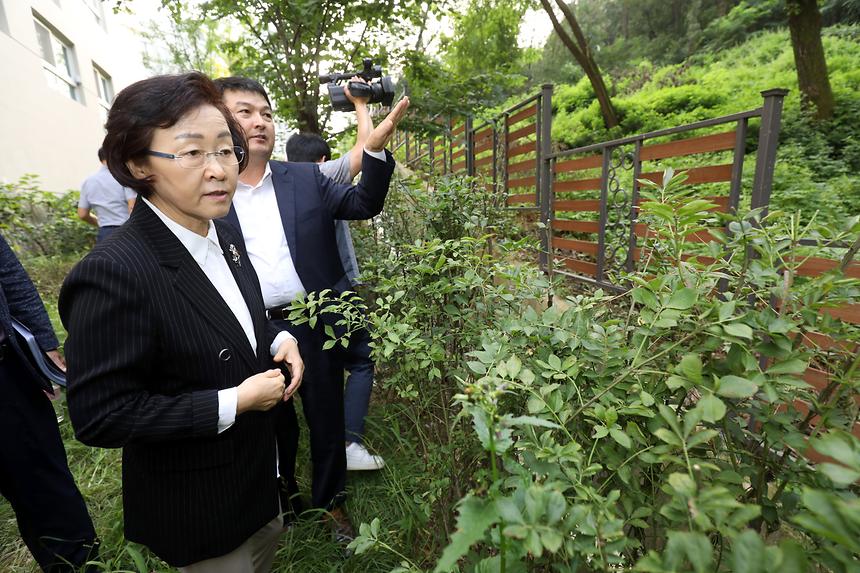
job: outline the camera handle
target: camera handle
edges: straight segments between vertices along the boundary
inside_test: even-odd
[[[370,99],[373,94],[373,90],[371,85],[367,83],[360,82],[354,81],[349,81],[348,85],[350,93],[355,97],[364,98]]]

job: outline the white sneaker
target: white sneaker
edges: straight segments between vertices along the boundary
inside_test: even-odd
[[[346,459],[348,471],[366,470],[378,470],[384,467],[385,463],[382,457],[370,454],[364,446],[355,442],[353,442],[346,446]]]

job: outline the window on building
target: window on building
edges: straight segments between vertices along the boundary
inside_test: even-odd
[[[100,109],[100,113],[103,123],[107,121],[107,114],[112,102],[114,94],[111,77],[105,71],[93,62],[94,77],[97,91],[98,102]]]
[[[83,0],[84,4],[88,7],[92,15],[96,21],[100,26],[104,27],[104,14],[102,4],[102,0]]]
[[[8,36],[9,32],[8,25],[2,0],[0,0],[0,32],[6,33]]]
[[[36,17],[34,23],[37,38],[43,62],[44,75],[50,87],[76,101],[81,101],[81,96],[79,88],[78,71],[73,47],[69,42],[59,36],[59,34],[46,23]]]

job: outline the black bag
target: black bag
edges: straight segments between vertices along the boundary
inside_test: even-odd
[[[11,317],[12,326],[19,346],[30,364],[39,375],[39,382],[46,391],[53,393],[53,383],[66,387],[66,373],[59,369],[40,347],[35,337],[27,327],[15,318]]]

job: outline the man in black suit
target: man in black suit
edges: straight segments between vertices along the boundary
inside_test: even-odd
[[[369,219],[382,210],[394,167],[393,156],[383,149],[408,106],[408,99],[404,98],[367,138],[362,159],[362,178],[355,187],[336,183],[322,175],[315,164],[270,161],[274,145],[274,129],[271,105],[265,89],[257,82],[247,78],[233,77],[216,80],[223,93],[226,105],[243,128],[248,139],[249,164],[242,174],[227,220],[241,228],[247,250],[260,278],[263,297],[270,318],[282,322],[292,300],[309,292],[331,289],[336,293],[352,289],[341,262],[335,232],[335,220]],[[290,331],[298,337],[308,381],[299,390],[309,428],[312,463],[312,502],[315,507],[328,510],[334,533],[342,542],[354,537],[353,528],[343,508],[346,472],[343,400],[343,365],[334,353],[323,351],[324,335],[321,328],[294,329]],[[279,407],[279,444],[281,465],[289,496],[296,493],[294,470],[298,426],[293,405],[291,401]]]
[[[31,330],[41,347],[60,368],[65,369],[57,349],[59,345],[48,316],[33,284],[4,238],[0,234],[0,493],[9,500],[15,512],[21,536],[42,569],[49,572],[72,571],[84,567],[87,560],[96,558],[97,548],[95,532],[83,499],[71,475],[53,407],[38,381],[38,375],[27,360],[14,335],[11,322],[12,315]]]

